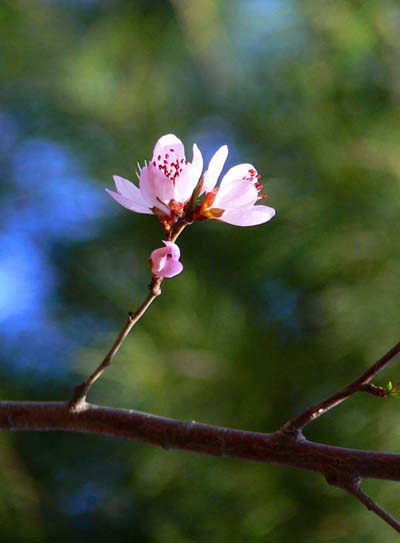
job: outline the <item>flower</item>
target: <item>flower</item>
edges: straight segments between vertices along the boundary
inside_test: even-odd
[[[214,189],[225,160],[218,159],[217,167],[212,163],[218,152],[210,162],[209,168],[205,175],[207,179],[207,192],[197,211],[199,219],[205,218],[216,219],[236,226],[251,226],[265,223],[274,217],[276,209],[263,205],[255,205],[258,200],[266,198],[266,194],[260,194],[264,186],[259,182],[260,176],[252,164],[240,164],[231,168],[224,176],[218,187]]]
[[[196,220],[214,219],[239,226],[248,226],[260,224],[268,221],[276,214],[274,209],[264,205],[255,205],[257,201],[266,197],[261,192],[263,185],[259,182],[260,176],[252,164],[240,164],[231,168],[223,177],[221,183],[216,186],[228,155],[228,148],[225,144],[213,155],[206,171],[202,177],[203,165],[202,154],[195,143],[193,147],[193,158],[191,164],[187,161],[183,144],[173,133],[160,137],[155,146],[152,160],[139,170],[139,187],[119,176],[113,176],[117,192],[106,189],[110,196],[125,208],[135,212],[157,215],[167,233],[180,220],[190,223]]]
[[[159,277],[165,277],[170,278],[182,272],[183,266],[179,260],[180,256],[180,250],[177,244],[170,241],[162,241],[166,246],[153,251],[150,258],[152,266],[152,274]]]
[[[186,160],[183,143],[174,135],[168,134],[160,138],[155,145],[151,162],[140,170],[139,176],[139,188],[126,179],[118,176],[113,177],[118,193],[106,189],[110,196],[116,200],[119,204],[128,209],[140,213],[155,214],[161,217],[173,219],[182,216],[185,203],[190,199],[202,173],[203,163],[202,155],[196,144],[193,147],[193,159],[191,164]]]

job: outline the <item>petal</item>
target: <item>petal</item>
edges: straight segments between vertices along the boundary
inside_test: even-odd
[[[234,225],[241,226],[253,226],[267,222],[275,216],[275,209],[263,205],[259,205],[248,208],[240,209],[234,209],[226,211],[223,214],[218,220]]]
[[[114,181],[118,192],[123,196],[139,206],[144,208],[148,208],[147,202],[143,197],[138,187],[136,187],[133,183],[126,179],[119,176],[113,176]]]
[[[193,159],[192,163],[183,168],[182,172],[180,173],[175,182],[175,186],[174,199],[179,202],[183,203],[190,199],[194,190],[198,183],[203,167],[203,159],[200,151],[196,144],[193,145]]]
[[[183,264],[181,262],[170,259],[166,261],[166,263],[161,273],[162,273],[162,277],[165,277],[170,278],[177,275],[182,272],[183,268]]]
[[[245,207],[250,207],[254,205],[258,199],[258,192],[254,184],[248,181],[238,180],[224,185],[219,188],[211,208],[234,209]]]
[[[163,241],[163,242],[169,250],[170,254],[171,254],[173,259],[178,260],[179,260],[180,256],[180,250],[179,246],[175,243],[170,241]]]
[[[203,169],[203,158],[200,150],[197,145],[198,144],[194,144],[193,147],[193,152],[192,165],[198,179],[199,179],[202,173]]]
[[[167,260],[167,250],[163,247],[153,251],[151,254],[152,267],[152,271],[155,275],[156,274],[162,270]]]
[[[248,177],[250,171],[256,172],[256,168],[251,164],[247,163],[243,163],[233,167],[226,173],[221,182],[221,186],[225,185],[238,180],[242,180]]]
[[[170,211],[167,204],[173,198],[174,190],[173,182],[170,180],[154,166],[150,165],[143,168],[140,173],[140,191],[142,195],[151,207],[157,207],[162,211],[169,215]]]
[[[174,194],[173,198],[178,202],[184,203],[189,200],[198,182],[199,178],[196,174],[192,165],[188,164],[182,171],[177,178],[175,182]]]
[[[218,149],[218,151],[214,154],[209,163],[208,168],[204,176],[203,192],[208,192],[212,190],[215,186],[222,171],[224,165],[226,161],[228,154],[228,147],[225,145]]]
[[[152,214],[152,211],[147,207],[143,207],[138,205],[130,199],[125,197],[118,193],[112,191],[106,188],[106,192],[116,201],[121,205],[127,209],[135,212],[148,214]]]
[[[161,155],[169,154],[169,155],[179,159],[185,159],[185,153],[184,146],[181,140],[172,134],[168,134],[160,137],[155,146],[153,152],[153,159]]]

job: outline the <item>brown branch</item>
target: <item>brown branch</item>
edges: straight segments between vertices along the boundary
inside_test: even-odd
[[[400,481],[400,454],[374,452],[330,446],[290,436],[280,431],[267,434],[233,429],[167,418],[137,411],[98,406],[86,403],[80,412],[71,412],[68,403],[60,402],[11,402],[1,401],[0,406],[0,429],[15,431],[67,431],[118,437],[130,440],[145,442],[168,449],[179,449],[228,458],[233,458],[281,465],[318,472],[328,477],[333,473],[339,473],[341,478],[360,477]]]
[[[361,390],[371,392],[373,386],[365,387],[373,378],[390,364],[400,353],[400,341],[365,372],[348,385],[343,388],[336,393],[324,400],[311,406],[299,415],[290,420],[282,426],[281,431],[291,434],[301,433],[302,429],[312,421],[318,418],[334,407],[346,400],[356,392]]]

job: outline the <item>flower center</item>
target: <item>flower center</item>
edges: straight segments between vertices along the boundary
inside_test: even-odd
[[[157,157],[153,157],[152,165],[160,170],[169,179],[174,182],[188,163],[188,161],[184,158],[174,157],[175,149],[171,148],[168,150],[170,151],[163,154],[159,154]]]

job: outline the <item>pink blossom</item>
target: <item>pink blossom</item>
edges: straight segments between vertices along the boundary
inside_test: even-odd
[[[183,212],[184,204],[190,199],[202,173],[203,165],[203,158],[196,144],[193,147],[193,158],[190,164],[186,159],[183,143],[175,135],[170,134],[160,137],[155,146],[152,159],[149,164],[139,170],[139,188],[129,181],[118,176],[114,176],[114,181],[118,192],[107,191],[119,204],[132,211],[168,217],[181,216]]]
[[[196,220],[214,219],[239,226],[248,226],[260,224],[268,221],[276,214],[274,209],[264,205],[255,205],[258,200],[265,198],[265,195],[260,194],[263,187],[259,182],[260,176],[252,164],[240,164],[231,168],[223,177],[221,183],[217,184],[228,155],[228,148],[225,144],[214,154],[209,163],[207,171],[202,176],[203,164],[202,154],[196,144],[193,147],[193,158],[191,164],[187,161],[183,144],[174,134],[168,134],[160,138],[155,145],[151,162],[141,169],[139,175],[139,187],[119,176],[114,176],[117,192],[106,190],[119,204],[132,211],[158,215],[167,233],[180,220],[190,223]]]
[[[211,160],[208,170],[205,175],[208,191],[200,207],[199,217],[216,219],[236,226],[251,226],[265,223],[274,217],[276,209],[263,205],[255,205],[258,200],[264,199],[266,195],[260,194],[264,186],[259,182],[260,176],[253,165],[245,163],[237,165],[228,170],[218,187],[214,189],[227,156],[227,148],[224,154],[221,148]]]
[[[182,272],[183,266],[179,260],[180,256],[180,250],[177,244],[170,241],[162,241],[166,246],[155,250],[151,254],[152,272],[154,276],[170,278]]]

